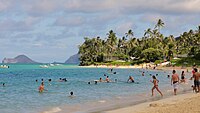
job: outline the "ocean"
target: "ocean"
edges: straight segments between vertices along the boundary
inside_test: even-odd
[[[173,94],[172,86],[170,84],[170,78],[167,78],[167,74],[172,75],[171,71],[154,70],[138,69],[116,69],[114,68],[112,72],[107,68],[87,68],[81,67],[74,65],[59,65],[51,66],[48,68],[41,68],[40,65],[14,64],[11,64],[9,69],[0,68],[0,113],[57,113],[55,112],[64,113],[68,113],[72,112],[77,113],[83,113],[101,111],[109,109],[113,109],[129,105],[133,105],[138,103],[155,100],[161,98],[158,92],[155,89],[155,96],[151,98],[151,89],[153,85],[150,81],[152,79],[151,75],[155,75],[159,81],[159,86],[160,90],[164,93],[164,97],[172,96]],[[189,84],[180,84],[179,87],[178,93],[183,93],[191,90],[191,86],[192,82],[188,80]],[[44,83],[45,87],[48,91],[41,93],[38,92],[38,88],[41,83],[41,79],[44,79]],[[94,80],[99,80],[100,76],[104,81],[107,75],[109,79],[114,82],[106,83],[104,82],[95,84]],[[134,78],[136,83],[127,83],[128,76],[132,75]],[[59,82],[59,78],[66,78],[68,82]],[[69,92],[73,92],[75,96],[73,98],[69,97]],[[190,73],[186,73],[186,78],[190,78]],[[143,71],[145,72],[145,76],[141,76]],[[5,87],[1,86],[5,82]],[[49,84],[48,79],[52,80]],[[89,81],[92,84],[88,84]],[[180,72],[177,73],[180,75]]]

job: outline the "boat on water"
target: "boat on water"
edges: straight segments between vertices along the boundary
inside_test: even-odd
[[[49,66],[47,65],[40,65],[40,68],[49,68]]]
[[[55,66],[55,64],[49,64],[49,66]]]
[[[9,66],[7,65],[0,65],[0,68],[9,68]]]

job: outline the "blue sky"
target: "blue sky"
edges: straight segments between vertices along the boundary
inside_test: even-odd
[[[83,37],[93,37],[100,36],[101,38],[105,38],[108,31],[112,29],[116,32],[118,37],[124,36],[124,33],[131,29],[134,31],[135,37],[141,37],[146,29],[150,27],[153,28],[157,20],[160,18],[165,22],[165,27],[160,31],[166,36],[172,34],[176,36],[180,35],[182,32],[194,29],[200,24],[200,0],[0,0],[0,61],[5,57],[12,58],[20,54],[24,54],[36,61],[41,62],[52,62],[54,61],[63,62],[70,56],[78,52],[78,46],[84,41]]]

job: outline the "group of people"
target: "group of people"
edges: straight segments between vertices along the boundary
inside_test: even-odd
[[[174,95],[177,95],[177,92],[178,86],[180,82],[184,82],[185,84],[185,74],[183,70],[181,74],[181,79],[180,79],[178,74],[177,74],[175,70],[172,71],[171,82],[172,87],[173,85]],[[199,84],[200,86],[200,80],[199,82],[200,77],[200,73],[199,73],[197,68],[194,68],[192,72],[192,78],[191,76],[190,80],[194,79],[194,85],[192,86],[194,91],[197,93],[200,92],[200,88]],[[154,91],[155,89],[159,92],[161,96],[163,96],[162,92],[159,90],[158,86],[159,80],[156,79],[156,76],[152,76],[153,80],[154,81],[150,81],[153,83],[152,93],[152,97],[154,95]],[[168,78],[170,78],[170,75],[168,75]]]
[[[44,79],[41,79],[41,84],[38,89],[38,90],[41,94],[43,91],[47,91],[44,87]],[[67,79],[65,78],[59,78],[58,82],[67,82]],[[51,85],[51,81],[53,80],[49,79],[48,80],[49,85]],[[37,82],[38,82],[37,78],[36,81]]]
[[[178,74],[177,74],[175,70],[172,71],[171,82],[172,87],[173,85],[174,95],[177,95],[177,92],[178,86],[180,82],[184,82],[185,84],[185,74],[183,70],[181,74],[181,79],[180,79]],[[200,77],[200,73],[197,68],[194,68],[192,72],[193,75],[192,76],[190,79],[190,80],[194,79],[194,83],[193,87],[194,91],[198,93],[199,91],[200,93],[200,85],[199,87],[200,83],[199,81]],[[158,85],[159,81],[156,77],[158,74],[155,76],[154,74],[152,77],[153,80],[149,81],[153,83],[153,86],[151,90],[152,92],[152,96],[154,96],[154,91],[155,89],[159,92],[161,96],[163,96],[162,92],[159,89]],[[97,84],[97,82],[111,82],[109,78],[109,76],[106,76],[105,80],[104,81],[101,77],[99,80],[95,80],[95,84]],[[42,80],[41,84],[38,89],[40,91],[38,92],[42,92],[47,89],[44,88],[44,81],[45,80],[41,79]],[[129,76],[128,80],[127,81],[127,82],[131,82],[134,83],[135,81],[133,77],[134,76]],[[61,79],[60,77],[59,82],[65,82],[68,80],[65,78]],[[70,95],[73,96],[73,92],[70,92]],[[48,79],[49,83],[51,82],[51,79]],[[144,76],[144,72],[142,72],[142,76]],[[170,75],[166,76],[169,78],[170,78]],[[87,83],[90,84],[90,82]],[[38,81],[37,79],[36,82]],[[116,79],[115,81],[117,81]],[[105,74],[104,75],[105,77]]]

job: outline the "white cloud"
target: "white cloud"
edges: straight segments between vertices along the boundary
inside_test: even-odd
[[[123,22],[125,23],[121,23],[120,25],[117,25],[116,31],[117,33],[122,35],[125,36],[125,33],[129,31],[128,30],[132,29],[132,31],[134,26],[133,22]]]
[[[30,26],[23,21],[16,21],[11,19],[7,19],[9,20],[0,21],[0,26],[4,26],[2,27],[0,27],[0,30],[3,31],[9,32],[10,31],[26,31],[31,29],[31,26]]]
[[[61,26],[73,27],[74,26],[79,26],[83,24],[84,24],[85,21],[83,17],[79,16],[73,16],[71,17],[61,17],[57,18],[56,22],[55,23],[56,25]]]
[[[161,18],[165,23],[165,28],[162,30],[168,34],[179,34],[200,24],[199,18],[200,10],[200,0],[0,0],[0,47],[1,51],[12,51],[13,49],[13,53],[27,53],[38,54],[41,52],[46,52],[43,56],[47,55],[51,56],[52,51],[54,52],[62,57],[64,51],[68,55],[71,53],[76,53],[77,49],[77,45],[82,43],[84,36],[101,36],[105,37],[107,32],[112,28],[117,34],[124,35],[130,28],[134,31],[136,35],[143,35],[144,30],[149,27],[153,27],[157,20]],[[24,44],[27,49],[23,48],[14,49]],[[6,52],[4,53],[0,55],[6,56]],[[51,47],[51,51],[48,51]],[[8,53],[9,56],[12,53]]]
[[[0,3],[0,11],[2,11],[6,10],[10,8],[11,4],[8,0],[1,0]]]

